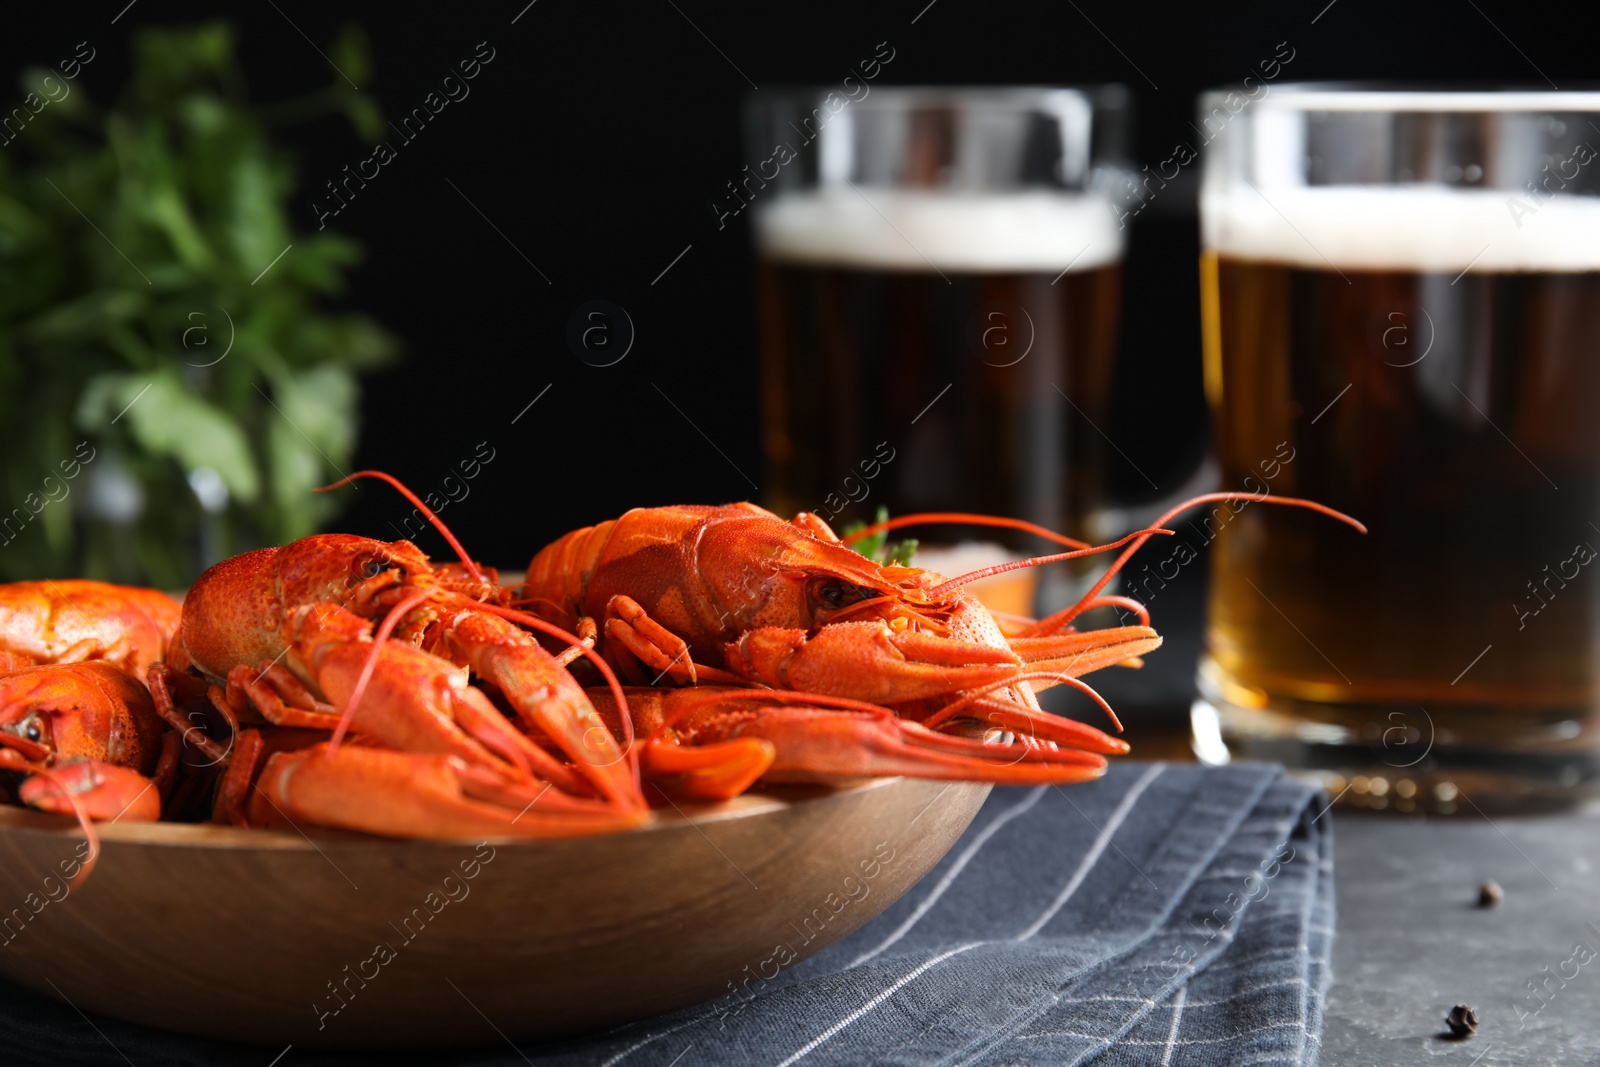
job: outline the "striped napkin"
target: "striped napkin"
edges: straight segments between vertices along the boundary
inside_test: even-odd
[[[667,1067],[709,1064],[840,1065],[1012,1064],[1109,1065],[1315,1064],[1329,972],[1333,915],[1330,832],[1319,791],[1286,779],[1274,765],[1240,764],[1214,770],[1191,765],[1122,763],[1090,787],[996,789],[964,837],[920,885],[863,930],[796,968],[789,980],[729,1012],[720,1001],[533,1056],[533,1063]]]
[[[963,838],[924,880],[870,925],[759,988],[589,1037],[537,1046],[375,1057],[292,1050],[294,1064],[384,1063],[644,1067],[983,1064],[1119,1065],[1316,1064],[1333,929],[1332,839],[1321,793],[1285,778],[1275,765],[1239,764],[1221,768],[1125,762],[1091,786],[996,789]],[[0,1034],[10,1062],[157,1063],[265,1063],[260,1050],[180,1038],[97,1018],[98,1036],[70,1008],[0,983]]]

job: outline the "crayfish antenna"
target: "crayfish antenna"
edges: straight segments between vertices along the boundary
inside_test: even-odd
[[[1092,590],[1065,612],[1040,621],[1031,632],[1036,633],[1048,623],[1057,628],[1088,609],[1086,605],[1097,597],[1130,556],[1152,536],[1159,534],[1173,535],[1174,531],[1164,529],[1165,524],[1178,514],[1199,504],[1224,501],[1255,501],[1303,507],[1333,517],[1366,534],[1367,527],[1349,515],[1314,501],[1289,497],[1273,497],[1267,494],[1211,493],[1196,496],[1180,503],[1161,516],[1150,528],[1134,532],[1106,545],[1093,546],[1024,520],[973,513],[934,512],[905,515],[868,526],[841,539],[846,545],[877,533],[914,525],[942,523],[992,526],[1022,530],[1067,546],[1074,551],[1028,558],[980,569],[947,581],[930,591],[930,596],[938,596],[982,578],[1108,551],[1135,542],[1112,565]]]
[[[1267,494],[1250,494],[1219,492],[1198,495],[1180,503],[1159,517],[1151,529],[1131,535],[1116,544],[1136,538],[1117,558],[1091,589],[1075,604],[1041,620],[1020,636],[1038,636],[1050,634],[1069,624],[1078,616],[1095,604],[1105,588],[1131,557],[1148,539],[1151,533],[1162,528],[1177,515],[1197,505],[1208,503],[1238,501],[1266,503],[1305,508],[1341,521],[1364,535],[1369,531],[1365,525],[1351,516],[1321,503],[1300,498],[1271,496]]]
[[[988,526],[1014,529],[1024,531],[1073,549],[1087,549],[1093,547],[1090,543],[1065,536],[1042,526],[1019,519],[975,513],[951,512],[927,512],[903,515],[870,525],[841,538],[841,543],[848,545],[877,533],[890,531],[910,526],[943,524]]]
[[[66,882],[68,891],[77,889],[89,876],[96,864],[100,855],[100,839],[93,822],[72,790],[54,770],[40,766],[28,767],[28,772],[44,780],[67,801],[84,833],[89,849],[88,855],[82,862],[79,872]]]
[[[375,478],[386,482],[399,492],[420,511],[430,524],[444,537],[475,581],[487,584],[486,576],[468,554],[460,542],[433,510],[429,507],[398,479],[384,472],[375,470],[360,470],[344,477],[332,484],[316,488],[315,493],[329,492],[364,477]]]
[[[969,707],[984,702],[984,698],[999,690],[1024,681],[1050,681],[1057,684],[1065,684],[1088,695],[1107,716],[1115,729],[1120,733],[1124,729],[1120,720],[1108,702],[1096,691],[1086,683],[1061,671],[1027,671],[1018,673],[1004,680],[976,688],[921,722],[928,729],[935,729]]]
[[[1017,560],[982,568],[949,580],[929,591],[929,596],[936,598],[977,580],[1008,572],[1110,551],[1138,538],[1140,544],[1151,536],[1158,534],[1173,536],[1174,531],[1154,527],[1131,533],[1116,541],[1105,545],[1089,547],[1066,552]]]
[[[1109,607],[1128,611],[1132,613],[1140,620],[1140,624],[1147,627],[1151,625],[1149,610],[1147,606],[1136,599],[1120,595],[1104,595],[1083,604],[1082,611],[1088,611],[1096,608]]]

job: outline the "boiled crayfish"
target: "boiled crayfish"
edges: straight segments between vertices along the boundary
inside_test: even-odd
[[[1128,745],[1092,727],[1042,711],[1035,691],[1062,683],[1087,693],[1117,722],[1109,707],[1078,676],[1118,663],[1132,663],[1161,644],[1141,604],[1103,591],[1128,557],[1184,508],[1215,500],[1243,499],[1315,509],[1364,530],[1354,519],[1309,501],[1260,495],[1209,494],[1181,504],[1153,526],[1097,548],[1014,520],[968,515],[908,515],[855,534],[935,521],[975,522],[1024,528],[1067,545],[1068,551],[976,571],[953,579],[913,567],[879,565],[849,549],[819,517],[803,513],[790,522],[752,504],[635,509],[616,519],[574,531],[534,554],[521,595],[529,610],[570,629],[586,618],[602,620],[599,649],[619,672],[637,683],[725,687],[691,696],[633,694],[631,701],[644,711],[645,769],[675,775],[679,789],[704,795],[751,777],[764,753],[771,777],[820,779],[856,775],[959,777],[998,782],[1077,781],[1103,774],[1106,754],[1126,753]],[[1044,620],[998,620],[964,587],[998,572],[1121,548],[1125,551],[1079,603]],[[1080,632],[1069,626],[1083,612],[1109,604],[1135,609],[1143,624]],[[711,752],[725,753],[728,767],[718,767]],[[709,752],[673,751],[674,747],[704,746]]]
[[[823,779],[870,775],[905,775],[1016,783],[1082,781],[1104,773],[1104,754],[1126,753],[1128,745],[1091,727],[1042,712],[1027,681],[1052,677],[1078,686],[1076,675],[1149,652],[1161,643],[1154,631],[1142,626],[1035,641],[1025,657],[1009,646],[987,609],[928,570],[878,565],[842,545],[825,522],[808,514],[787,522],[753,504],[718,507],[681,506],[632,510],[618,519],[572,532],[533,556],[521,594],[528,609],[564,627],[577,628],[584,619],[602,619],[600,649],[616,670],[638,684],[763,686],[768,692],[724,688],[692,698],[657,698],[661,719],[650,721],[643,769],[671,777],[683,792],[707,796],[758,775]],[[943,734],[917,722],[961,695],[980,714],[952,723]],[[995,728],[1022,736],[1016,746],[981,738]]]
[[[85,580],[14,582],[0,588],[0,687],[0,766],[33,776],[18,791],[24,802],[52,811],[78,811],[95,820],[159,818],[161,790],[151,791],[151,776],[163,762],[164,726],[140,678],[150,665],[164,661],[178,627],[181,609],[175,600],[157,591]],[[169,781],[175,753],[168,751],[163,781]]]
[[[157,820],[180,772],[181,736],[171,732],[158,714],[141,677],[150,666],[161,664],[171,650],[181,614],[177,601],[156,591],[80,579],[0,584],[0,704],[0,769],[22,776],[16,797],[34,808],[77,816],[92,845],[78,878],[86,877],[99,853],[92,821]]]
[[[65,579],[9,583],[0,587],[0,669],[85,661],[105,661],[142,678],[150,665],[164,660],[179,625],[180,603],[157,590],[114,585],[98,581]]]
[[[299,819],[392,835],[436,837],[503,835],[550,836],[630,828],[649,818],[632,759],[562,664],[514,620],[557,634],[585,653],[581,640],[495,603],[499,588],[463,551],[461,566],[434,567],[413,544],[326,533],[227,559],[200,576],[184,602],[180,644],[189,663],[213,684],[206,695],[226,725],[228,770],[218,796],[218,815],[244,825],[279,825]],[[262,737],[261,724],[298,731],[291,739]],[[183,682],[170,675],[161,681],[169,690]],[[502,714],[496,700],[509,707],[517,722]]]
[[[177,748],[163,745],[169,729],[155,711],[149,692],[137,678],[103,661],[29,667],[0,674],[0,768],[31,775],[18,790],[19,798],[35,808],[66,814],[79,813],[95,821],[152,821],[160,817],[163,788],[157,788],[156,770],[163,764],[160,782],[169,784],[176,769]]]

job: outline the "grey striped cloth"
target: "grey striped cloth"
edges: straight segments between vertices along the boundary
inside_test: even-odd
[[[1244,764],[1218,769],[1181,765],[1122,763],[1090,787],[997,789],[962,840],[924,881],[878,919],[730,1012],[720,1001],[534,1056],[535,1063],[632,1067],[769,1064],[779,1067],[868,1064],[1111,1065],[1315,1064],[1329,973],[1333,916],[1331,836],[1320,792],[1286,779],[1275,766]]]
[[[1329,971],[1333,918],[1331,834],[1320,794],[1264,764],[1220,768],[1128,762],[1090,786],[996,789],[966,834],[928,876],[875,921],[833,947],[751,991],[581,1039],[546,1045],[375,1059],[294,1051],[295,1063],[450,1063],[552,1067],[703,1067],[707,1065],[1113,1065],[1316,1064]],[[0,984],[0,1037],[19,1062],[123,1062],[67,1008],[15,987]],[[183,1039],[107,1020],[96,1023],[134,1063],[262,1063],[260,1050]]]

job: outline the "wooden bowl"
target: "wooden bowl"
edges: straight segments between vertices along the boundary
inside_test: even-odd
[[[726,805],[669,814],[649,828],[625,834],[565,840],[470,842],[394,841],[309,827],[305,835],[178,824],[115,824],[102,827],[103,855],[85,884],[67,894],[59,872],[83,849],[82,834],[69,820],[9,807],[0,814],[0,974],[86,1010],[180,1032],[273,1045],[320,1046],[465,1045],[569,1034],[650,1016],[759,983],[865,924],[917,882],[958,839],[990,790],[987,785],[886,778],[847,788],[746,796]]]

